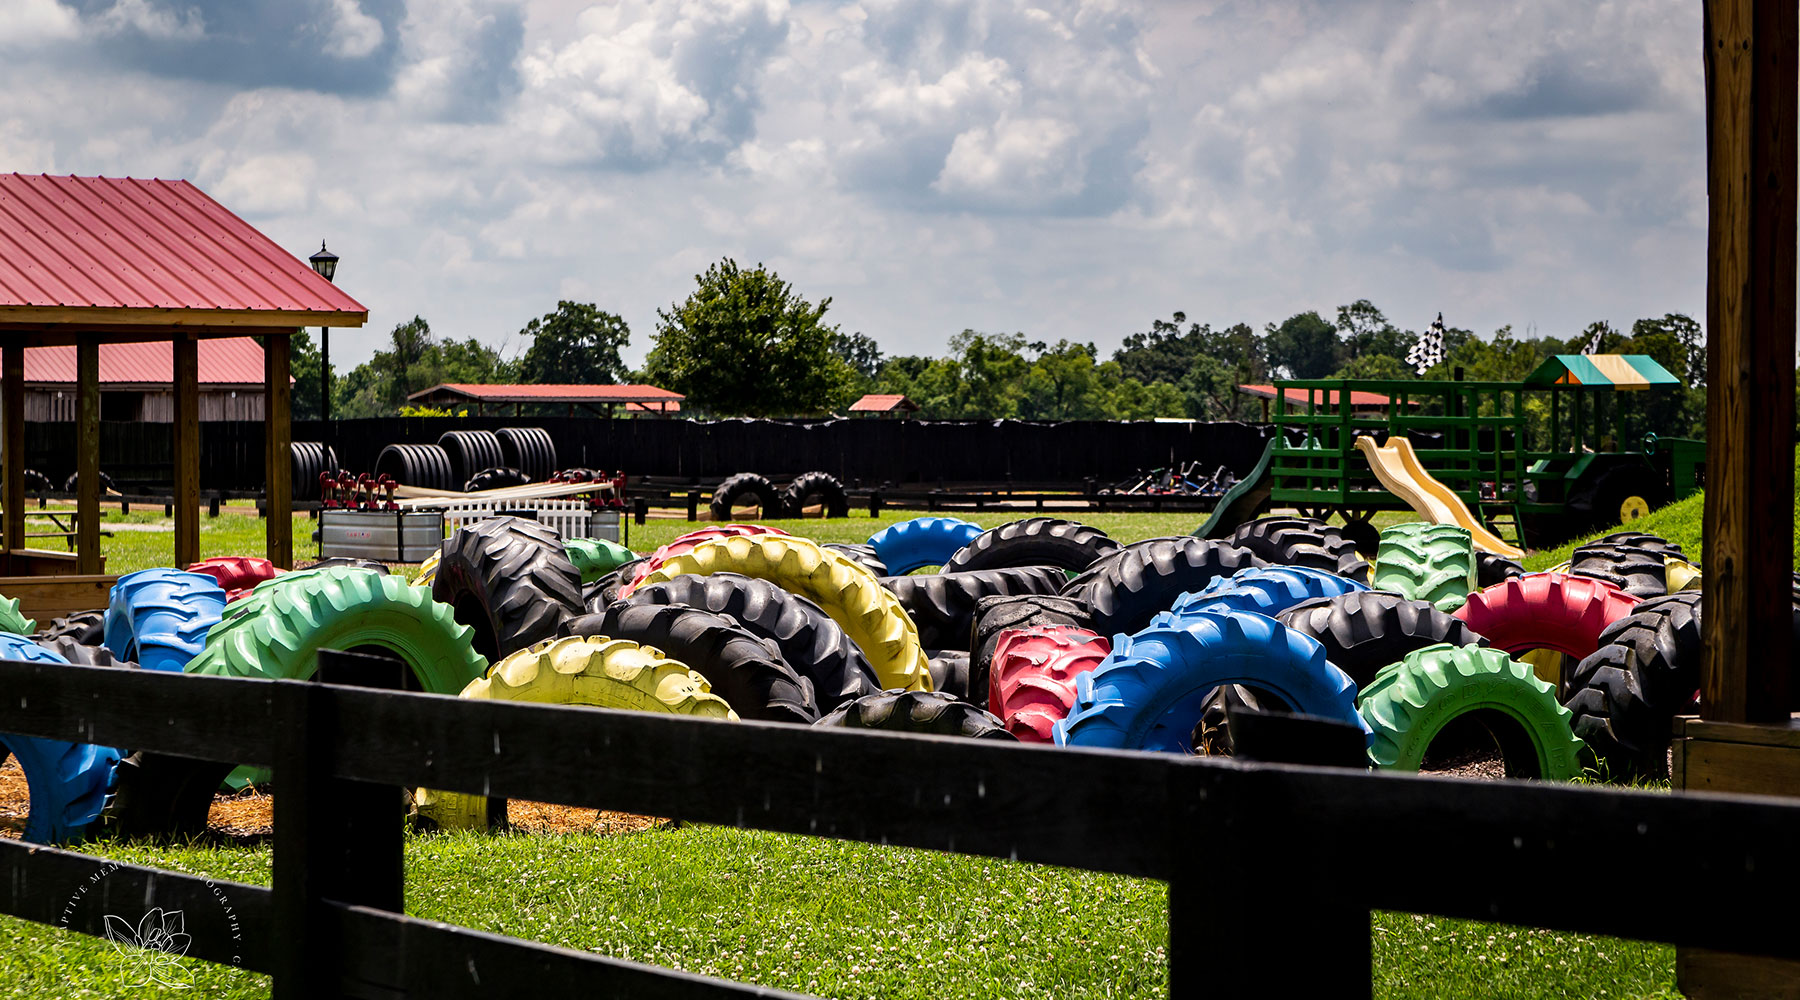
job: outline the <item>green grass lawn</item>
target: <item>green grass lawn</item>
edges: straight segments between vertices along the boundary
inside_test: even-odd
[[[1017,863],[726,828],[688,826],[629,834],[417,834],[406,838],[409,914],[669,967],[835,997],[1161,997],[1167,991],[1167,894],[1162,883]],[[1379,913],[1372,916],[1376,995],[1384,997],[1674,997],[1673,950],[1661,945],[1411,915]],[[146,989],[108,942],[0,917],[0,997],[263,997],[267,978],[200,962],[184,962],[194,990]],[[269,881],[268,847],[158,846],[101,842],[83,849],[115,859],[256,884]],[[203,555],[261,554],[264,524],[250,511],[229,508],[217,519],[202,518]],[[110,572],[169,564],[172,534],[120,529],[106,544]],[[1123,540],[1191,532],[1201,518],[1186,514],[1085,514],[1080,518]],[[877,528],[918,515],[893,511],[882,517],[770,522],[822,541],[863,541]],[[683,520],[654,519],[632,529],[631,546],[644,552],[697,526]],[[296,552],[310,558],[313,520],[295,518]],[[118,525],[167,525],[159,510],[118,519]],[[968,518],[989,527],[1020,516],[1018,512],[990,512]],[[1676,526],[1699,516],[1670,509],[1655,514]],[[1347,858],[1345,877],[1360,877],[1370,862]],[[1305,961],[1307,942],[1294,941],[1296,961]],[[1382,523],[1409,519],[1388,513]]]

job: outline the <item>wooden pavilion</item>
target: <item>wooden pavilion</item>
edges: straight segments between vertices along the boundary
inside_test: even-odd
[[[0,452],[5,462],[0,498],[0,594],[19,598],[27,613],[42,614],[104,606],[113,577],[101,574],[98,447],[100,417],[99,348],[102,343],[173,343],[174,562],[183,567],[199,558],[199,431],[198,342],[207,338],[256,336],[263,344],[267,556],[279,566],[292,566],[289,336],[302,326],[362,327],[367,309],[187,181],[0,174],[0,407]],[[76,420],[78,428],[76,543],[73,555],[25,548],[24,422],[25,348],[68,345],[76,348]]]

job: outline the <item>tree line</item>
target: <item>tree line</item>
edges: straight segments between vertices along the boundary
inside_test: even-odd
[[[660,311],[643,369],[630,371],[620,357],[631,336],[625,320],[590,303],[560,301],[555,311],[530,321],[518,332],[525,351],[513,359],[475,339],[438,339],[422,316],[394,326],[384,350],[346,373],[333,372],[333,414],[344,418],[409,412],[407,395],[440,383],[650,383],[685,394],[688,414],[712,416],[805,416],[838,413],[867,392],[904,394],[919,405],[922,418],[1035,420],[1184,418],[1202,420],[1260,420],[1261,401],[1236,389],[1281,378],[1449,379],[1457,368],[1472,381],[1517,381],[1554,354],[1578,353],[1591,342],[1603,353],[1648,354],[1685,383],[1677,390],[1645,394],[1637,422],[1662,434],[1703,435],[1705,416],[1705,342],[1699,323],[1680,313],[1636,320],[1627,331],[1598,320],[1569,338],[1517,335],[1509,325],[1485,339],[1464,328],[1445,328],[1443,361],[1419,375],[1404,361],[1422,334],[1397,326],[1367,298],[1338,307],[1331,318],[1308,310],[1258,329],[1242,321],[1215,327],[1177,312],[1127,336],[1108,358],[1091,343],[1030,341],[1024,333],[961,332],[950,337],[944,355],[885,355],[874,338],[826,322],[831,298],[810,302],[767,267],[746,268],[728,258],[709,266],[687,298]],[[294,337],[295,417],[317,417],[319,354],[309,335]]]

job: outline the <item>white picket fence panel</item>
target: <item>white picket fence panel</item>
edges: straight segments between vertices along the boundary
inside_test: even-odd
[[[446,533],[452,533],[468,523],[493,516],[499,511],[534,510],[538,521],[554,528],[565,538],[597,537],[626,545],[624,511],[620,508],[592,508],[586,500],[572,499],[539,498],[531,499],[433,500],[428,509],[444,511]]]

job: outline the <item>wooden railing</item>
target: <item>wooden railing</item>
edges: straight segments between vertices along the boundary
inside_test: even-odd
[[[103,872],[113,896],[167,909],[198,909],[227,893],[243,931],[237,942],[194,936],[188,955],[272,973],[277,997],[464,997],[531,993],[692,998],[783,994],[404,916],[402,788],[414,785],[680,818],[684,820],[1011,859],[1167,881],[1171,996],[1366,996],[1370,993],[1370,911],[1379,908],[1662,941],[1750,954],[1800,959],[1800,937],[1784,897],[1800,880],[1800,804],[1776,799],[1640,792],[1532,782],[1481,782],[1135,753],[1062,749],[454,698],[317,683],[231,679],[97,668],[0,662],[0,731],[273,766],[277,777],[272,889],[217,882],[56,849],[0,840],[0,912],[101,935],[100,914],[65,907],[73,888]],[[328,653],[320,671],[341,680],[375,659]]]

